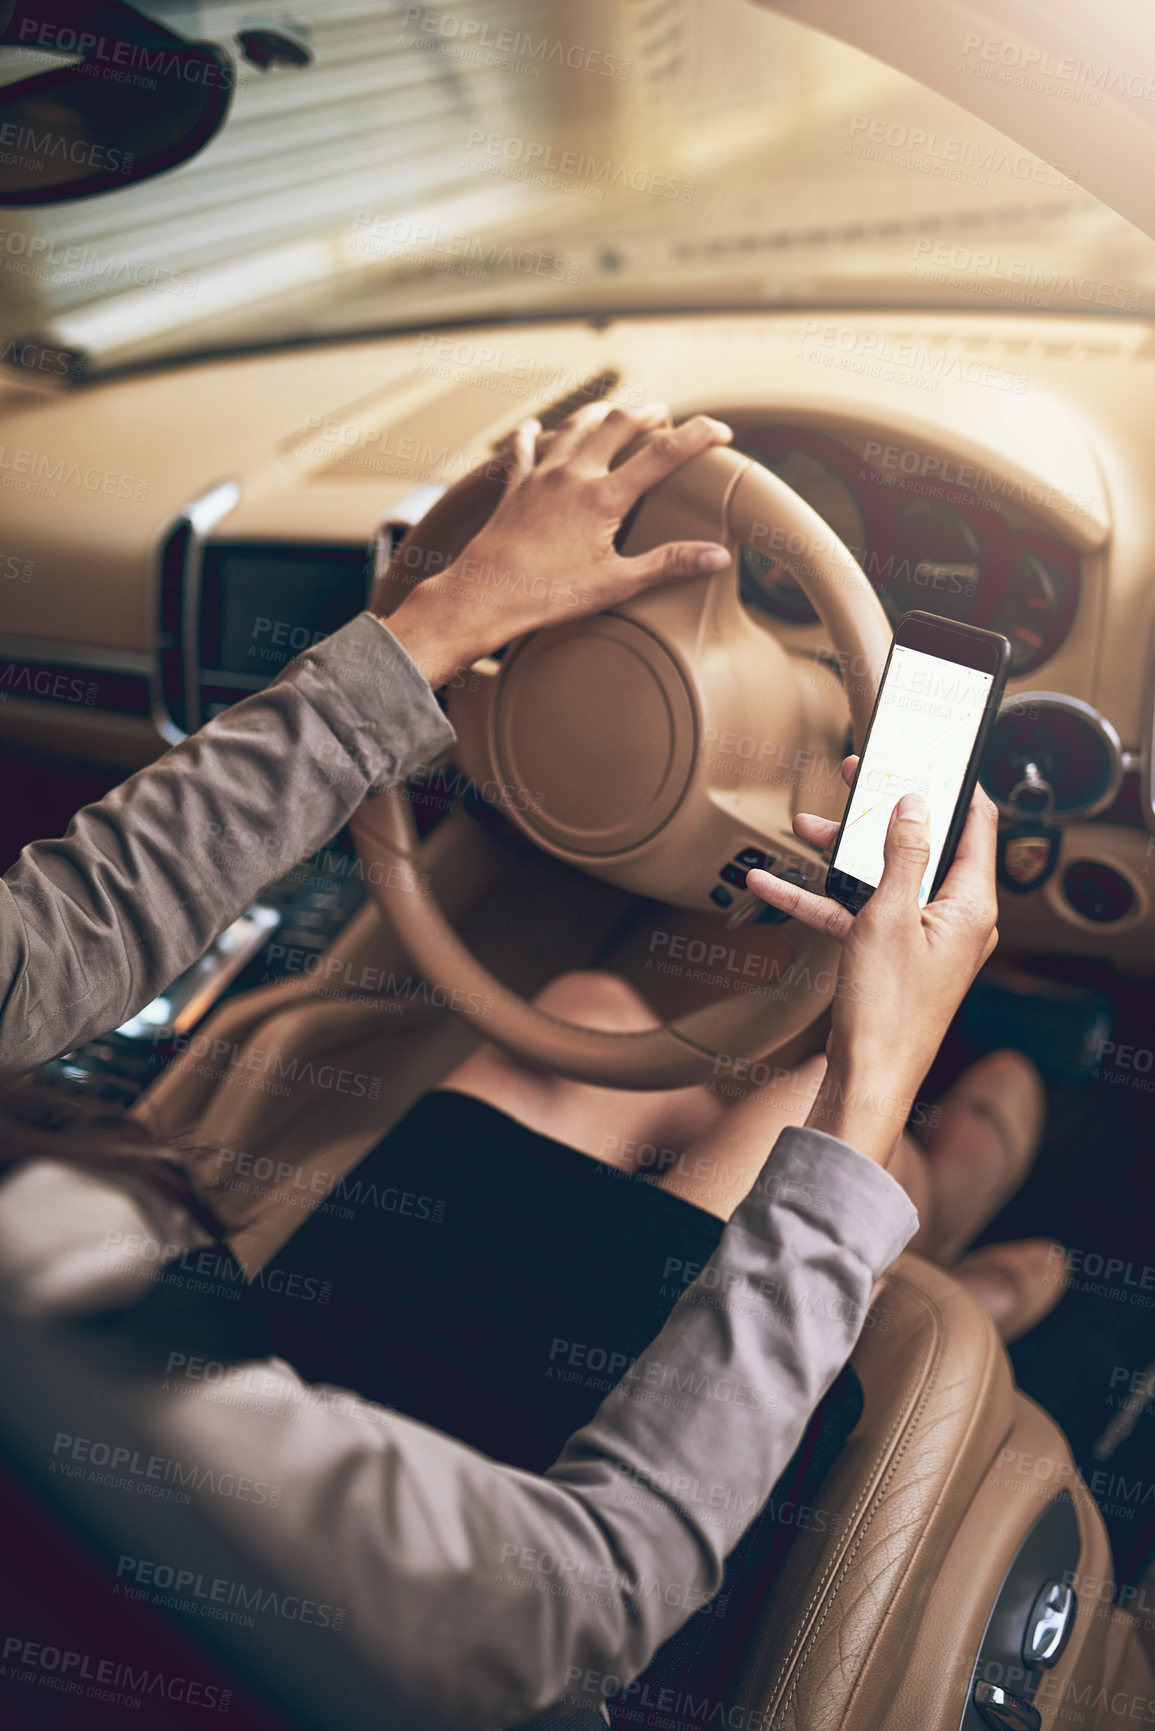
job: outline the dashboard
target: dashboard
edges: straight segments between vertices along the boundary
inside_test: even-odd
[[[60,392],[0,382],[0,475],[6,518],[0,554],[0,747],[51,766],[85,760],[125,774],[276,674],[288,659],[364,605],[371,579],[366,552],[381,526],[394,539],[529,412],[547,422],[600,395],[630,406],[665,399],[676,419],[703,410],[731,423],[738,447],[780,474],[851,549],[893,621],[912,606],[1006,633],[1015,662],[983,775],[1011,830],[1034,821],[1054,839],[1044,878],[1002,873],[1000,931],[1010,953],[1099,956],[1134,972],[1155,973],[1155,446],[1151,418],[1155,331],[1144,322],[986,314],[756,312],[548,322],[352,340],[132,373]],[[826,631],[782,567],[750,547],[739,552],[744,607],[810,672],[830,649]]]

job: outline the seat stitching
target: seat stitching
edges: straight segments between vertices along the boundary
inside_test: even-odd
[[[774,1684],[774,1690],[781,1686],[799,1645],[805,1641],[805,1624],[821,1596],[831,1574],[839,1567],[837,1555],[833,1553],[828,1559],[821,1576],[799,1621],[799,1625],[787,1653],[782,1660]],[[889,1432],[877,1449],[867,1481],[860,1490],[851,1515],[851,1527],[862,1506],[872,1494],[870,1486],[893,1443],[896,1433],[906,1421],[909,1414],[912,1394],[909,1388],[904,1396],[903,1408],[896,1417]]]
[[[990,1353],[988,1340],[988,1350],[986,1356],[986,1361],[984,1377],[984,1382],[989,1385],[992,1372],[992,1368],[997,1359]],[[941,1360],[945,1351],[946,1339],[944,1330],[943,1337],[943,1354],[939,1354],[939,1362],[935,1367],[932,1379],[932,1384],[937,1384],[941,1373],[942,1365]],[[888,1605],[886,1612],[885,1612],[880,1625],[871,1641],[871,1646],[877,1641],[882,1629],[891,1614],[891,1605]],[[907,1561],[903,1569],[901,1578],[896,1584],[895,1590],[896,1592],[908,1575],[913,1561],[913,1557],[907,1559]],[[903,1454],[911,1441],[913,1441],[913,1432],[921,1416],[921,1410],[911,1427],[912,1433],[906,1444],[903,1444]],[[861,1679],[861,1667],[860,1673],[851,1690],[851,1701],[853,1701],[858,1689]],[[934,1513],[934,1509],[938,1507],[941,1499],[941,1493],[936,1499],[934,1507],[928,1513],[927,1519]],[[932,1390],[931,1386],[928,1386],[927,1395],[928,1401]],[[895,1467],[895,1471],[897,1469],[898,1461],[896,1458]],[[934,1300],[936,1307],[939,1301]],[[922,1531],[925,1535],[925,1524]],[[968,1423],[968,1429],[972,1427]],[[849,1708],[850,1702],[847,1703]]]
[[[940,1328],[940,1343],[935,1355],[935,1361],[928,1373],[926,1390],[911,1421],[908,1435],[901,1447],[884,1482],[878,1489],[875,1508],[866,1522],[852,1550],[844,1560],[839,1580],[830,1596],[830,1600],[807,1644],[809,1650],[815,1645],[844,1580],[878,1510],[878,1505],[913,1440],[914,1433],[940,1377],[945,1346],[945,1331]],[[933,1311],[940,1325],[944,1319],[939,1300],[915,1288]],[[801,1664],[793,1684],[779,1712],[784,1713],[792,1702],[801,1681]],[[857,1682],[850,1693],[852,1699],[858,1688]],[[896,1283],[901,1283],[901,1276],[895,1276]],[[782,1719],[776,1714],[776,1721],[780,1724]],[[870,1646],[879,1635],[877,1630]]]
[[[902,1409],[896,1417],[889,1432],[876,1451],[867,1483],[861,1489],[852,1511],[851,1520],[852,1525],[864,1503],[882,1494],[894,1468],[882,1484],[871,1490],[874,1477],[893,1445],[896,1434],[905,1425],[917,1424],[919,1412],[928,1397],[935,1373],[933,1363],[929,1370],[920,1374],[932,1379],[919,1403],[910,1409],[919,1377],[914,1378],[904,1394]],[[816,1639],[827,1613],[807,1638],[805,1624],[823,1593],[833,1572],[846,1572],[870,1524],[869,1519],[850,1552],[844,1556],[840,1565],[836,1554],[830,1557],[806,1607],[790,1645],[779,1666],[771,1692],[776,1692],[783,1684],[800,1646]],[[788,1706],[797,1685],[797,1680],[782,1705],[782,1711]],[[911,1290],[910,1283],[895,1275],[895,1282]],[[941,1324],[941,1313],[938,1309],[937,1302],[933,1300],[937,1322]],[[926,1296],[917,1286],[914,1291],[922,1298]],[[941,1354],[941,1345],[935,1352],[935,1361]]]
[[[924,1392],[908,1422],[910,1434],[901,1445],[883,1482],[876,1490],[873,1497],[874,1506],[864,1523],[862,1529],[838,1571],[839,1578],[829,1596],[829,1601],[805,1644],[807,1653],[813,1649],[831,1611],[839,1589],[864,1541],[878,1511],[879,1503],[909,1447],[910,1441],[937,1381],[945,1343],[945,1334],[942,1328],[943,1317],[939,1301],[920,1291],[921,1296],[932,1310],[939,1333],[939,1344],[928,1372]],[[796,1694],[801,1680],[802,1668],[799,1664],[791,1687],[775,1719],[780,1725]],[[903,1422],[900,1417],[891,1433]],[[813,1597],[807,1615],[814,1603]]]

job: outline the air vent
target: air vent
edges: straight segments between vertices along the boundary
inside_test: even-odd
[[[161,701],[169,719],[182,733],[189,731],[182,642],[184,578],[192,530],[189,522],[183,520],[173,530],[166,541],[161,554],[158,631]]]
[[[621,382],[621,374],[612,368],[598,374],[592,375],[575,388],[535,413],[544,433],[548,433],[557,429],[567,417],[588,403],[603,400]],[[511,436],[506,432],[493,441],[489,449],[494,452],[504,451]]]
[[[548,432],[557,428],[568,416],[587,403],[604,399],[621,382],[621,374],[612,368],[599,374],[591,376],[573,390],[559,398],[538,413],[543,431]]]

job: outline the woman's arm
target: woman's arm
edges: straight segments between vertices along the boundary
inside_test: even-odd
[[[307,1601],[337,1679],[344,1648],[378,1681],[383,1723],[495,1731],[570,1696],[591,1707],[642,1670],[659,1646],[720,1588],[723,1560],[770,1493],[822,1395],[851,1351],[865,1319],[873,1283],[916,1229],[916,1215],[900,1186],[870,1160],[818,1131],[787,1130],[703,1270],[671,1270],[674,1284],[694,1273],[661,1333],[544,1477],[503,1466],[420,1424],[333,1388],[309,1386],[278,1359],[222,1365],[201,1327],[173,1332],[155,1367],[117,1363],[103,1385],[120,1419],[94,1427],[65,1390],[28,1445],[107,1532],[122,1591],[203,1597],[211,1615],[214,1576],[245,1584],[244,1607]],[[42,1163],[13,1174],[0,1193],[0,1282],[10,1303],[41,1317],[115,1302],[112,1282],[157,1279],[172,1295],[212,1284],[220,1250],[192,1247],[159,1270],[153,1233],[126,1197],[64,1168]],[[188,1506],[155,1510],[151,1531],[134,1531],[136,1488]],[[198,1546],[215,1529],[242,1565],[206,1560]],[[92,1200],[97,1187],[122,1207],[119,1225]],[[229,1313],[231,1293],[204,1303]]]
[[[0,882],[0,1073],[19,1073],[121,1023],[188,967],[263,888],[333,835],[368,794],[402,778],[449,746],[455,737],[425,679],[381,622],[364,613],[291,664],[274,684],[230,709],[74,818],[64,838],[31,844]]]
[[[217,1463],[220,1471],[250,1471],[281,1487],[277,1509],[238,1504],[227,1513],[270,1573],[347,1610],[346,1628],[398,1698],[431,1725],[490,1728],[514,1724],[568,1695],[591,1706],[642,1671],[659,1646],[720,1589],[723,1561],[784,1470],[816,1405],[852,1350],[866,1317],[872,1285],[913,1234],[918,1218],[898,1183],[862,1156],[818,1131],[784,1132],[755,1189],[725,1230],[716,1253],[679,1299],[664,1329],[544,1477],[507,1468],[399,1415],[348,1410],[348,1396],[304,1387],[282,1364],[267,1363],[273,1411],[239,1416],[216,1404],[230,1389],[160,1396],[152,1419],[167,1454]],[[252,1389],[246,1366],[236,1373],[237,1390]]]

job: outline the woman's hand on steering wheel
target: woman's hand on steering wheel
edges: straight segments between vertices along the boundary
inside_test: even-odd
[[[859,914],[762,871],[750,872],[746,885],[759,896],[809,927],[832,936],[844,946],[828,1043],[828,1070],[809,1122],[838,1136],[885,1164],[949,1025],[973,979],[997,944],[996,853],[997,811],[989,797],[977,787],[953,862],[935,898],[920,909],[918,895],[930,854],[924,801],[909,794],[897,802],[886,833],[884,871],[878,887]],[[813,845],[828,850],[837,835],[838,823],[810,814],[797,815],[794,832]],[[852,781],[858,758],[848,756],[841,769],[847,785]]]
[[[634,557],[622,557],[613,545],[620,523],[644,494],[701,451],[730,442],[731,430],[722,423],[699,415],[673,428],[664,405],[650,405],[636,412],[602,403],[583,406],[545,440],[536,419],[519,425],[509,445],[505,491],[488,522],[446,569],[420,583],[387,620],[388,627],[435,687],[446,682],[455,672],[517,637],[564,620],[605,610],[658,583],[722,570],[730,561],[728,549],[715,542],[671,542]],[[626,448],[647,432],[658,435],[614,467]]]

